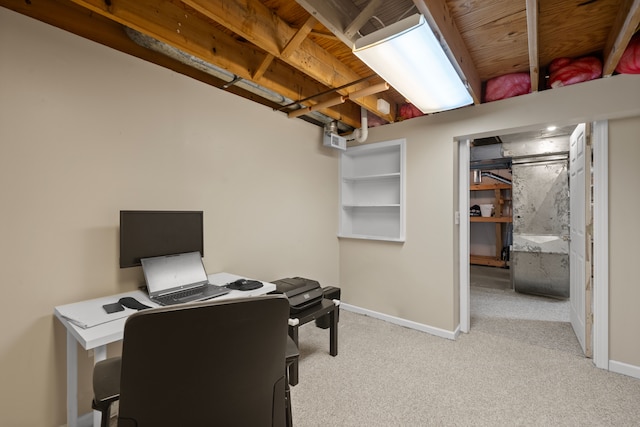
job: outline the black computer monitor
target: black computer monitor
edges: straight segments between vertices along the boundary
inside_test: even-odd
[[[122,210],[120,214],[120,251],[119,262],[120,268],[127,268],[141,265],[140,259],[150,257],[198,251],[204,257],[203,232],[203,211],[160,211]]]

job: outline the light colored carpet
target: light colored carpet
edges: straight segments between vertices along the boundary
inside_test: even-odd
[[[471,301],[471,317],[493,317],[517,319],[543,320],[569,322],[569,299],[564,300],[518,293],[512,289],[510,269],[471,265],[470,269]]]
[[[541,320],[568,322],[570,321],[569,312],[569,307],[570,301],[540,296],[522,294],[509,289],[504,290],[471,286],[471,317],[484,317],[518,319]]]
[[[560,322],[484,317],[474,317],[470,334],[462,334],[455,342],[365,316],[342,310],[339,325],[339,356],[333,357],[328,354],[329,339],[327,330],[317,329],[312,322],[300,328],[300,383],[292,389],[294,425],[301,427],[310,426],[640,426],[640,380],[598,369],[573,346],[567,343],[570,332]]]

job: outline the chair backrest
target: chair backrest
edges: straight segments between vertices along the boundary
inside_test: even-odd
[[[124,333],[118,422],[119,426],[254,426],[279,426],[285,424],[285,355],[289,306],[285,296],[267,296],[199,303],[145,310],[134,314],[126,321]]]

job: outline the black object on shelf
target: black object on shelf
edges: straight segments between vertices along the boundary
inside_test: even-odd
[[[337,299],[339,301],[341,293],[340,288],[329,286],[322,288],[323,294],[323,298],[331,300]],[[328,314],[315,319],[315,323],[317,327],[324,329],[328,329],[330,326],[330,319]],[[335,316],[338,316],[337,321],[339,321],[339,311],[337,311]]]
[[[280,293],[285,295],[289,301],[290,305],[290,311],[292,315],[296,314],[320,303],[323,297],[322,289],[318,281],[313,280],[300,277],[293,277],[278,280],[271,282],[276,285],[276,289],[275,293]]]
[[[243,279],[239,279],[226,285],[227,289],[246,291],[257,289],[263,286],[262,282],[254,280]]]

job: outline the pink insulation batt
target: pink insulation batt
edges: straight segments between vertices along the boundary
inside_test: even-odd
[[[602,63],[598,58],[589,56],[577,59],[565,58],[557,58],[553,60],[549,66],[549,70],[550,74],[548,82],[548,87],[554,88],[571,85],[577,83],[592,80],[601,77],[602,73]]]
[[[419,109],[412,104],[408,103],[400,106],[400,109],[399,118],[403,120],[421,116],[424,115]]]
[[[640,33],[637,33],[631,40],[621,57],[616,69],[617,73],[630,74],[640,74]]]
[[[531,92],[531,82],[529,73],[512,73],[489,79],[486,84],[485,95],[485,102],[489,102],[504,99],[529,93]]]

